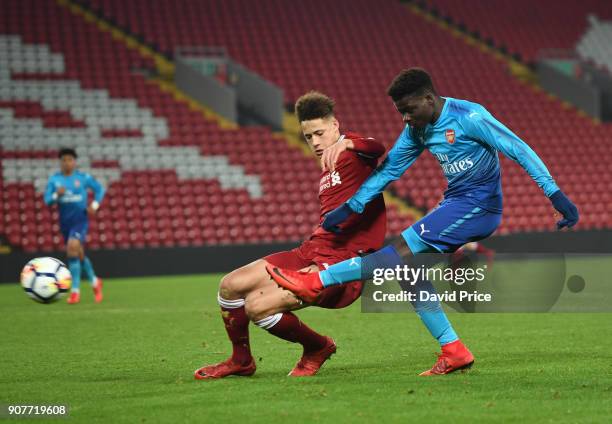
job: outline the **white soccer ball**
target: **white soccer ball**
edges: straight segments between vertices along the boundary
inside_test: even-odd
[[[65,264],[57,259],[50,257],[42,257],[33,259],[26,264],[21,273],[20,282],[26,293],[34,300],[41,303],[51,303],[61,298],[66,292],[70,290],[72,279],[71,274]]]

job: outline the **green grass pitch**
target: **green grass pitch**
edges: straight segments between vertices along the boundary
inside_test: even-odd
[[[0,285],[0,325],[2,337],[0,348],[0,402],[4,404],[69,404],[70,422],[102,423],[201,422],[369,422],[422,422],[519,423],[608,422],[612,416],[612,314],[451,314],[452,323],[476,356],[476,364],[470,372],[428,379],[416,375],[433,364],[437,347],[415,314],[363,314],[357,303],[343,310],[308,309],[297,313],[308,325],[335,338],[339,350],[314,378],[293,379],[286,376],[301,354],[301,347],[278,339],[251,325],[252,348],[259,369],[253,378],[237,377],[213,381],[194,381],[192,371],[202,365],[226,359],[230,350],[215,300],[219,275],[118,279],[105,281],[105,302],[95,305],[88,286],[83,282],[81,304],[72,307],[64,302],[44,306],[29,300],[18,285]]]

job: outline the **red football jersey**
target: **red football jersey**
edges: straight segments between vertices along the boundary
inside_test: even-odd
[[[357,134],[346,132],[345,137],[352,140],[355,146],[355,150],[348,150],[340,154],[334,172],[325,171],[321,173],[319,193],[320,207],[320,223],[324,220],[324,215],[346,202],[358,189],[377,166],[378,158],[384,154],[385,150],[384,146],[371,138],[365,138]],[[367,204],[363,213],[350,216],[345,222],[340,225],[342,232],[338,233],[327,232],[320,225],[313,233],[310,238],[311,242],[322,243],[328,247],[345,249],[354,252],[364,252],[382,247],[386,233],[386,212],[384,200],[382,194]]]

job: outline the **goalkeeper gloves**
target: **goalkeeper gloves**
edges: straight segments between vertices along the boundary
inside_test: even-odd
[[[565,227],[571,228],[578,222],[579,218],[579,213],[577,208],[561,190],[559,190],[554,193],[549,198],[553,205],[555,209],[563,215],[563,219],[559,220],[557,223],[557,229],[561,229]]]

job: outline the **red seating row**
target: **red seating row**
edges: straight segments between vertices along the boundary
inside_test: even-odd
[[[390,146],[401,129],[401,121],[384,91],[389,81],[400,68],[417,64],[430,70],[440,93],[481,102],[525,139],[539,152],[565,191],[578,202],[583,214],[582,228],[612,227],[608,197],[596,195],[609,173],[606,165],[612,161],[612,147],[606,143],[611,126],[596,124],[509,76],[502,65],[486,54],[466,44],[419,17],[395,0],[378,2],[373,15],[371,2],[364,0],[311,1],[288,4],[281,0],[253,3],[246,0],[210,1],[185,0],[179,3],[168,0],[90,0],[88,6],[168,53],[177,45],[224,45],[233,57],[284,88],[287,102],[315,87],[336,97],[341,126],[373,136]],[[138,105],[165,119],[170,132],[159,146],[196,146],[202,155],[222,155],[249,174],[260,176],[264,197],[255,200],[244,190],[226,190],[213,180],[183,181],[173,172],[121,170],[121,180],[111,184],[103,209],[92,224],[91,247],[257,242],[265,240],[296,240],[303,237],[317,224],[316,196],[318,168],[315,162],[264,128],[223,129],[132,70],[154,67],[150,61],[54,2],[1,0],[0,34],[19,34],[24,42],[45,44],[65,58],[65,70],[61,78],[79,80],[84,88],[105,89],[114,97],[136,99]],[[32,186],[0,181],[2,187],[0,228],[14,244],[30,249],[61,247],[53,216],[44,206]],[[548,202],[519,167],[503,159],[506,210],[500,233],[551,229],[555,222]],[[426,152],[392,189],[424,211],[434,206],[441,196],[445,183],[436,161]],[[47,150],[23,152],[0,150],[0,158],[50,158],[55,154]],[[392,206],[389,211],[389,233],[396,234],[411,223]],[[50,116],[34,104],[3,105],[31,117]],[[315,45],[320,56],[337,58],[342,66],[330,66],[329,61],[304,61]],[[307,31],[298,31],[305,16],[319,16]],[[57,78],[51,75],[18,74],[13,79]],[[320,37],[331,29],[335,31],[322,43]]]
[[[477,31],[483,39],[492,39],[497,46],[504,46],[512,53],[518,53],[526,62],[536,60],[540,51],[546,49],[574,49],[580,37],[588,27],[587,14],[594,14],[603,19],[612,19],[612,9],[608,0],[585,0],[578,2],[567,0],[551,2],[541,1],[535,2],[528,0],[514,0],[510,2],[503,0],[496,0],[484,2],[476,0],[466,0],[459,2],[452,0],[426,0],[426,8],[435,10],[441,15],[451,17],[456,24],[463,24],[469,31]]]
[[[604,201],[581,196],[583,192],[594,192],[593,188],[611,172],[604,166],[612,159],[612,145],[606,142],[612,126],[597,124],[510,76],[502,63],[417,16],[399,2],[393,0],[377,2],[375,15],[371,3],[365,0],[311,1],[288,6],[281,0],[254,3],[246,0],[230,0],[223,2],[187,0],[178,4],[170,0],[136,0],[126,4],[118,0],[91,0],[86,3],[94,10],[169,53],[177,45],[224,45],[231,56],[282,87],[288,103],[304,92],[315,87],[334,96],[338,104],[339,118],[344,127],[367,133],[390,145],[401,129],[401,120],[383,91],[397,70],[417,64],[431,71],[440,94],[479,101],[524,139],[540,154],[563,189],[572,197],[581,200],[579,206],[585,217],[605,205]],[[531,59],[540,48],[570,47],[586,25],[586,13],[594,12],[605,18],[611,11],[604,0],[588,0],[579,4],[567,1],[557,6],[521,0],[518,4],[498,1],[490,8],[490,2],[434,0],[428,3],[441,11],[461,9],[461,21],[471,29],[478,29],[483,37],[490,37]],[[514,193],[527,195],[526,203],[548,208],[549,204],[538,189],[519,167],[504,158],[504,186],[508,208],[500,232],[536,230],[553,227],[554,221],[548,215],[540,218],[549,225],[536,223],[536,215],[527,214]],[[399,182],[393,184],[395,191],[422,209],[429,209],[437,203],[445,184],[435,160],[425,153]],[[593,214],[594,218],[582,220],[581,228],[612,226],[609,216]],[[331,66],[325,61],[305,61],[314,45],[320,56],[338,58],[343,66]],[[318,16],[306,30],[296,30],[304,16]],[[335,29],[323,44],[319,35],[329,33],[329,27]],[[320,9],[327,12],[319,17]]]

